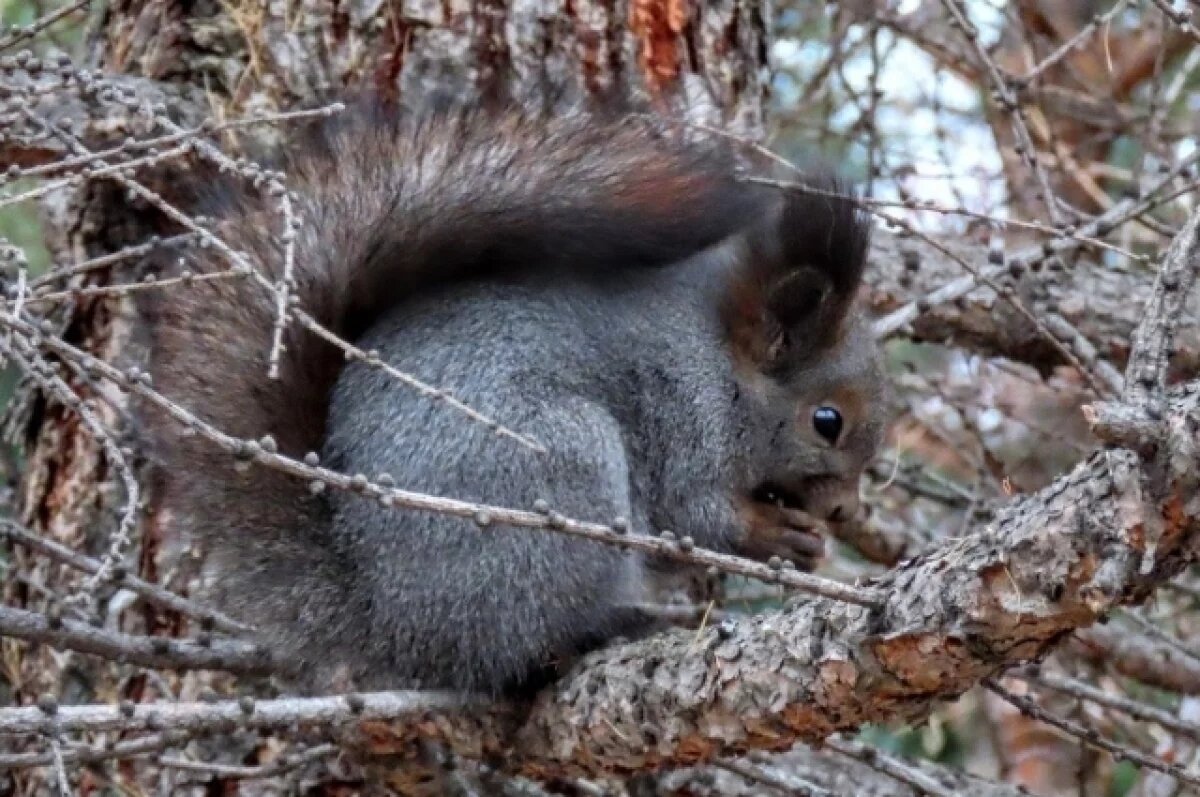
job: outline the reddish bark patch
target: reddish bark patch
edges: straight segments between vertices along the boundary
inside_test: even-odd
[[[1160,545],[1175,546],[1187,530],[1189,522],[1189,517],[1185,509],[1183,497],[1176,492],[1168,497],[1164,503],[1163,513],[1166,525]]]
[[[694,764],[710,760],[719,752],[715,743],[711,740],[699,735],[690,735],[680,740],[675,757],[677,763]]]
[[[681,35],[685,28],[688,17],[687,0],[633,0],[630,9],[630,28],[639,44],[638,60],[648,85],[653,90],[660,90],[677,78],[681,70]]]
[[[1146,541],[1145,526],[1141,523],[1137,523],[1128,530],[1125,538],[1125,542],[1130,548],[1144,554],[1146,548]]]
[[[811,706],[795,704],[785,708],[781,715],[783,722],[805,739],[812,740],[822,739],[830,735],[836,730],[829,720],[828,714],[822,710],[814,710]]]
[[[580,17],[574,0],[566,0],[564,15],[573,22],[573,29],[577,42],[580,70],[585,88],[590,95],[602,97],[606,94],[613,77],[609,72],[612,66],[612,55],[613,45],[609,42],[608,30],[598,30],[588,25]],[[612,29],[611,8],[607,8],[611,20],[606,27]]]
[[[900,635],[879,641],[870,648],[883,669],[897,681],[894,685],[880,685],[878,692],[890,698],[899,698],[915,695],[938,694],[955,687],[965,671],[969,671],[970,656],[960,641],[939,633],[916,633]]]

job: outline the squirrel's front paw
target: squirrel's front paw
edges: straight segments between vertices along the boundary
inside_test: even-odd
[[[813,570],[824,554],[824,541],[821,534],[824,524],[802,511],[759,500],[744,498],[737,502],[738,513],[741,519],[741,533],[734,546],[738,554],[764,562],[775,556],[794,563],[798,569]]]

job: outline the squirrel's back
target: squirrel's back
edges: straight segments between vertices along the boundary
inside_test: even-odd
[[[531,508],[541,499],[569,517],[599,523],[633,515],[635,529],[648,528],[640,508],[636,436],[647,400],[670,405],[693,400],[694,381],[663,371],[653,394],[640,394],[638,353],[653,349],[657,363],[708,351],[710,376],[729,376],[700,307],[684,296],[655,293],[653,281],[629,276],[641,286],[610,292],[565,280],[462,285],[420,298],[389,313],[361,339],[385,361],[446,389],[480,411],[546,447],[543,453],[498,437],[485,426],[466,421],[366,364],[354,362],[343,371],[335,387],[323,462],[342,473],[387,474],[406,489],[491,505]],[[334,517],[329,526],[331,543],[346,561],[358,562],[356,589],[374,598],[353,611],[361,626],[348,630],[340,645],[359,652],[360,682],[489,689],[534,685],[556,665],[613,636],[637,634],[649,626],[639,607],[652,601],[640,556],[553,532],[509,527],[429,512],[398,512],[345,492],[329,495]],[[698,409],[673,431],[694,440],[708,429],[730,429],[728,418],[704,418]],[[683,326],[652,319],[654,308]]]

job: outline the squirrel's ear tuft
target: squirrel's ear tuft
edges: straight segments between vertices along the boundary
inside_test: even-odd
[[[738,357],[767,372],[798,363],[825,350],[838,338],[862,280],[870,234],[870,223],[846,184],[830,176],[816,176],[797,183],[797,187],[785,189],[770,220],[752,229],[733,272],[724,310],[725,329]]]

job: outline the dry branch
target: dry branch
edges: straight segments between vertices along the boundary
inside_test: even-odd
[[[117,569],[112,575],[114,583],[155,605],[199,620],[203,626],[210,623],[214,629],[235,634],[250,631],[249,627],[216,610],[201,606],[156,584],[151,583]],[[92,575],[101,572],[102,563],[9,521],[0,520],[0,537],[61,562],[77,570]]]
[[[924,761],[907,761],[860,744],[840,742],[839,747],[853,753],[853,757],[834,752],[832,748],[818,749],[803,747],[778,755],[757,754],[750,756],[752,766],[765,773],[779,777],[799,777],[838,797],[944,797],[1019,797],[1025,793],[1012,786],[991,782]],[[796,792],[764,788],[764,782],[707,767],[680,771],[665,778],[666,793],[702,797],[761,797],[765,795],[789,795]]]
[[[245,673],[266,673],[275,669],[268,652],[248,642],[218,638],[198,640],[187,640],[131,635],[92,626],[76,620],[49,617],[33,612],[0,605],[0,636],[47,644],[58,649],[71,650],[98,656],[112,661],[129,663],[151,668],[217,670]]]
[[[1037,331],[1000,300],[993,291],[975,285],[958,263],[927,243],[884,233],[875,236],[868,278],[870,285],[869,300],[877,313],[892,313],[915,297],[929,297],[957,282],[971,288],[953,302],[935,304],[910,322],[915,337],[935,342],[943,342],[1031,364],[1047,371],[1063,362],[1062,356],[1037,335]],[[1154,277],[1152,269],[1134,266],[1111,268],[1087,265],[1085,260],[1074,268],[1036,275],[1036,289],[1025,298],[1034,313],[1045,319],[1056,313],[1066,320],[1096,348],[1098,356],[1118,364],[1127,361],[1130,336],[1142,316],[1142,303],[1149,295]],[[1177,375],[1192,376],[1200,371],[1200,296],[1192,295],[1176,337],[1172,363]],[[987,273],[1005,274],[1005,266],[983,264],[979,247],[950,241],[938,242]],[[916,259],[918,269],[905,267]]]
[[[1086,661],[1109,667],[1117,673],[1155,687],[1188,695],[1200,695],[1200,662],[1180,653],[1166,644],[1127,628],[1114,627],[1110,625],[1097,625],[1078,634],[1069,646],[1070,650]]]
[[[184,703],[126,703],[121,705],[39,706],[0,709],[0,733],[67,733],[110,731],[208,731],[225,728],[281,729],[294,725],[336,725],[347,722],[410,717],[423,712],[457,707],[464,703],[460,695],[433,692],[383,692],[307,698],[298,697],[256,701],[249,700]]]

